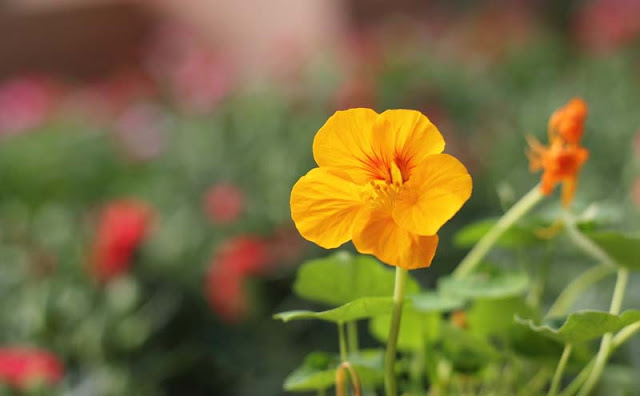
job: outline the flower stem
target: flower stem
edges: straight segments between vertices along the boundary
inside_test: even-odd
[[[406,283],[408,275],[408,270],[396,266],[396,273],[393,300],[393,307],[390,327],[388,335],[387,346],[385,357],[385,392],[386,396],[397,396],[397,388],[395,374],[395,366],[396,350],[399,333]]]
[[[475,269],[504,232],[505,232],[516,222],[532,209],[543,197],[538,184],[533,189],[524,196],[517,202],[504,214],[487,234],[485,234],[460,263],[453,273],[454,277],[459,278],[463,277],[474,271]]]
[[[346,327],[347,333],[347,340],[348,352],[351,354],[357,353],[359,349],[358,330],[356,321],[351,321],[346,324],[347,328]]]
[[[599,281],[609,274],[614,272],[614,269],[608,265],[603,264],[592,267],[577,277],[564,289],[550,308],[547,314],[548,317],[564,315],[568,311],[576,299],[593,284]]]
[[[337,324],[338,328],[339,345],[340,357],[341,362],[343,362],[347,361],[347,350],[345,332],[344,328],[344,324],[341,322]]]
[[[572,351],[572,344],[567,343],[565,346],[559,362],[554,375],[552,381],[549,392],[548,391],[548,396],[556,396],[564,371]]]
[[[599,262],[614,268],[616,267],[615,261],[604,251],[585,235],[576,227],[575,220],[569,211],[564,212],[563,220],[569,236],[577,246],[581,248],[584,252]]]
[[[580,396],[586,396],[590,394],[597,383],[606,365],[612,344],[613,335],[612,333],[608,333],[603,336],[598,354],[595,360],[594,366],[584,384],[578,394]],[[627,269],[619,269],[609,312],[614,315],[618,315],[620,311],[626,288],[628,281],[629,273]]]

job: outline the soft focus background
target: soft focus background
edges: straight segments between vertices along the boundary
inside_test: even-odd
[[[5,385],[0,391],[74,395],[281,395],[282,381],[312,349],[337,349],[334,326],[308,322],[285,325],[270,318],[274,312],[308,306],[290,293],[296,266],[305,258],[327,254],[298,237],[289,215],[289,190],[296,180],[314,166],[310,147],[315,132],[335,110],[354,107],[418,109],[428,115],[445,136],[448,151],[467,165],[474,179],[474,196],[441,234],[441,244],[432,268],[415,272],[425,287],[453,269],[465,251],[454,246],[451,235],[474,219],[497,215],[533,186],[539,176],[528,173],[525,134],[544,138],[549,114],[574,96],[582,96],[591,106],[584,143],[592,155],[582,174],[575,207],[580,211],[595,203],[608,211],[617,228],[637,230],[640,201],[640,2],[636,0],[515,1],[247,0],[236,1],[180,0],[4,0],[0,5],[0,367]],[[554,269],[549,299],[585,264],[568,252],[564,266]],[[605,282],[579,302],[583,307],[606,308],[612,284]],[[637,340],[614,358],[640,370],[640,344]],[[630,289],[625,305],[640,307],[640,289]],[[374,343],[362,328],[363,343]]]

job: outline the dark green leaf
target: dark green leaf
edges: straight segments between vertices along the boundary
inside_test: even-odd
[[[640,270],[640,254],[638,254],[638,248],[640,245],[640,236],[636,235],[629,235],[611,231],[605,232],[592,232],[586,233],[589,237],[620,265],[631,270]]]

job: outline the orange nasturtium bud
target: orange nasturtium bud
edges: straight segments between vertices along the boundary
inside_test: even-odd
[[[574,98],[566,105],[552,114],[549,123],[549,130],[550,146],[545,146],[533,138],[529,138],[530,149],[527,153],[530,161],[530,171],[536,171],[543,170],[541,185],[542,192],[546,195],[550,194],[556,185],[561,182],[563,186],[562,197],[562,203],[566,208],[572,202],[577,184],[577,178],[580,170],[588,158],[589,154],[588,150],[579,145],[584,129],[584,123],[587,113],[587,106],[580,98]]]
[[[452,156],[442,153],[445,143],[438,129],[421,112],[409,110],[389,110],[379,114],[370,109],[358,108],[334,113],[316,134],[313,145],[314,158],[318,166],[299,179],[292,189],[290,202],[292,217],[298,230],[303,237],[325,248],[336,248],[351,239],[359,253],[371,254],[387,264],[407,269],[430,267],[438,242],[437,232],[461,207],[471,195],[472,182],[465,166]]]

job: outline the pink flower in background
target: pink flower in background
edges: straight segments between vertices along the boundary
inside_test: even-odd
[[[575,34],[579,42],[589,50],[597,52],[613,50],[622,45],[628,44],[640,36],[640,2],[636,0],[592,0],[579,10],[575,16],[574,25]]]
[[[230,91],[234,80],[233,69],[227,59],[213,50],[208,42],[199,38],[195,33],[184,27],[172,25],[167,25],[160,28],[150,44],[147,59],[147,65],[152,75],[168,86],[169,92],[182,110],[194,114],[202,114],[210,112]]]
[[[140,103],[128,107],[115,121],[114,125],[116,136],[128,155],[134,159],[141,160],[148,160],[154,158],[162,152],[165,144],[164,137],[167,127],[167,119],[162,109],[151,104],[144,103]]]
[[[206,192],[203,201],[203,209],[211,221],[215,223],[231,223],[236,221],[244,211],[245,207],[245,199],[244,194],[239,188],[232,184],[226,183],[221,183],[213,186]]]
[[[123,70],[98,81],[87,84],[73,91],[68,97],[65,104],[67,109],[72,113],[79,113],[92,122],[97,122],[101,124],[106,124],[110,122],[134,103],[145,102],[157,96],[156,88],[150,78],[140,71],[136,70]]]
[[[8,347],[4,348],[0,348],[0,383],[5,383],[12,387],[19,389],[26,389],[30,384],[43,382],[49,385],[53,385],[59,382],[62,378],[64,374],[64,369],[63,364],[58,357],[49,352],[33,348],[15,347]]]
[[[52,112],[55,104],[55,98],[53,85],[43,78],[29,77],[24,77],[20,78],[12,79],[0,84],[0,135],[7,134],[16,134],[36,127],[43,123]]]
[[[133,200],[118,200],[110,203],[102,210],[93,247],[92,258],[92,272],[99,281],[106,282],[128,271],[135,250],[148,235],[152,216],[152,209],[144,202]]]
[[[240,274],[218,263],[214,260],[206,276],[205,283],[205,291],[207,299],[212,309],[227,323],[235,323],[241,321],[246,315],[248,311],[247,297],[244,288],[244,277]]]

